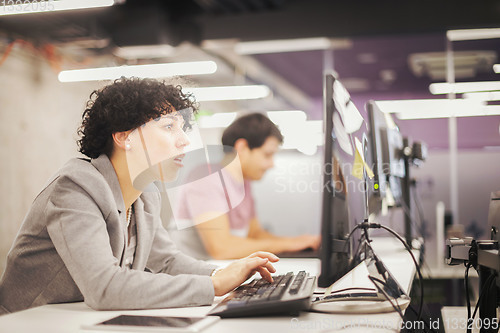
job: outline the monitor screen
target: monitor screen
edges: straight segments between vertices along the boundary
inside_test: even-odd
[[[382,202],[388,206],[400,206],[403,194],[401,180],[405,175],[405,168],[403,156],[403,137],[400,132],[398,127],[394,122],[390,114],[382,112],[375,101],[369,101],[366,105],[370,127],[370,139],[371,147],[370,151],[373,162],[374,179],[372,196],[370,198],[370,212],[376,212],[382,206]]]
[[[321,225],[322,243],[320,248],[321,272],[317,282],[320,287],[328,287],[351,269],[355,264],[351,259],[353,245],[360,235],[355,233],[348,241],[347,236],[357,223],[361,223],[368,215],[367,205],[368,191],[371,185],[366,182],[366,173],[363,162],[370,164],[367,160],[368,152],[367,124],[352,101],[348,92],[337,78],[332,74],[326,74],[324,80],[324,121],[325,137],[323,175],[323,188]]]

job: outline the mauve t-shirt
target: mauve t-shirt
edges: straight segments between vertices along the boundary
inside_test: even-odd
[[[255,216],[254,200],[252,195],[250,182],[247,179],[242,181],[237,179],[225,169],[223,169],[191,182],[182,186],[181,200],[174,211],[176,211],[174,218],[180,221],[188,221],[192,227],[196,217],[198,228],[203,227],[202,222],[215,218],[224,214],[228,215],[231,232],[234,236],[247,237],[250,222]],[[200,222],[200,216],[204,218]]]

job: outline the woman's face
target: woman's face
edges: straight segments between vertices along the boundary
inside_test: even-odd
[[[154,176],[154,180],[167,181],[165,182],[176,180],[179,168],[183,167],[184,148],[189,144],[189,140],[184,130],[184,119],[179,112],[173,112],[152,120],[136,129],[131,132],[126,140],[130,148],[126,149],[128,163],[132,181],[143,172],[147,170]]]

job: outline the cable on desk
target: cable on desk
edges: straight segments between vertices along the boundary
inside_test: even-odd
[[[331,292],[331,294],[334,294],[346,291],[353,290],[363,290],[370,291],[374,290],[372,288],[356,287],[349,287],[351,288],[347,288],[336,290]]]
[[[385,286],[387,286],[385,282],[375,277],[371,276],[369,276],[369,278],[372,282],[383,295],[391,304],[393,308],[397,311],[403,321],[404,321],[404,317],[396,299],[396,304],[395,304],[391,301],[390,297],[384,290],[379,287],[376,283],[379,283]],[[424,331],[426,332],[430,332],[437,333],[433,328],[429,326],[428,322],[430,322],[430,320],[421,320],[424,326]],[[409,305],[408,307],[410,308],[415,315],[417,315],[416,311],[413,307]]]
[[[419,278],[420,292],[420,299],[419,310],[417,318],[417,320],[421,320],[423,305],[424,291],[423,282],[423,278],[417,261],[409,246],[402,237],[389,227],[382,225],[379,224],[378,227],[383,229],[387,231],[396,237],[404,246],[410,255],[415,265],[416,270]]]
[[[423,279],[418,262],[417,261],[409,246],[404,239],[392,229],[386,226],[382,225],[378,223],[368,222],[366,221],[356,225],[351,231],[348,235],[346,239],[346,245],[352,236],[352,235],[356,230],[361,228],[366,229],[370,228],[383,229],[387,231],[397,238],[404,246],[410,255],[414,263],[417,273],[419,279],[420,291],[420,300],[419,309],[418,313],[417,320],[421,320],[423,308],[424,290],[423,283]],[[344,252],[346,246],[344,244]]]
[[[376,287],[379,292],[382,293],[385,298],[389,301],[391,305],[398,313],[403,321],[404,321],[404,316],[400,307],[396,299],[396,304],[394,304],[390,296],[376,283],[379,283],[384,286],[386,286],[385,282],[375,277],[369,275],[368,277]]]

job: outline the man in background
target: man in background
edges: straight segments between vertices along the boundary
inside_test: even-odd
[[[212,173],[213,177],[205,177],[203,181],[186,185],[180,205],[180,211],[177,217],[191,220],[194,226],[177,232],[174,240],[180,249],[200,259],[223,259],[242,258],[256,251],[270,251],[274,253],[293,252],[308,249],[317,250],[320,244],[320,236],[304,235],[293,237],[283,237],[277,236],[263,229],[255,212],[255,205],[251,189],[251,182],[261,179],[267,170],[274,166],[273,158],[283,141],[283,137],[276,125],[263,114],[253,113],[236,119],[223,133],[222,139],[225,155],[221,166],[208,166],[209,171],[220,170],[220,174]]]

